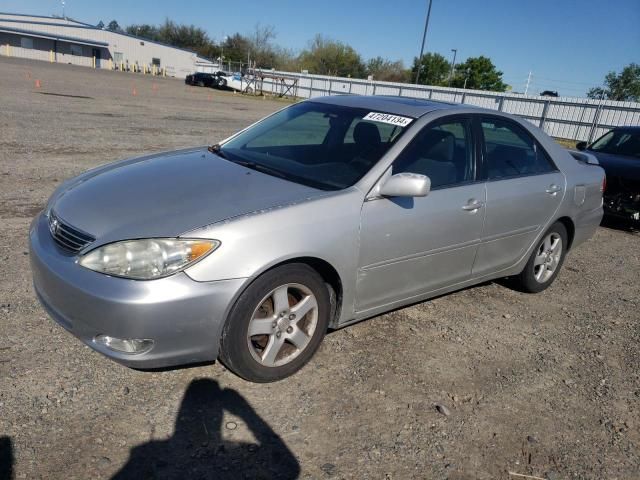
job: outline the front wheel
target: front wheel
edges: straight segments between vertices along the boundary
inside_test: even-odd
[[[330,296],[324,281],[316,271],[304,264],[289,264],[269,271],[258,278],[243,292],[232,309],[223,329],[220,350],[220,360],[233,372],[249,381],[260,382],[270,382],[279,380],[293,374],[308,362],[320,345],[328,326],[330,311]]]
[[[556,222],[546,232],[532,253],[523,271],[515,278],[518,288],[526,292],[533,293],[539,292],[550,286],[557,276],[564,261],[568,240],[567,230],[561,222]]]

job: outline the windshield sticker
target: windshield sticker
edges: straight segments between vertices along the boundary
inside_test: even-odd
[[[371,121],[385,123],[397,126],[404,127],[408,126],[412,121],[413,119],[396,115],[374,112],[370,112],[362,119]]]

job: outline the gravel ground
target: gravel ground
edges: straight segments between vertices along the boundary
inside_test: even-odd
[[[489,283],[399,310],[329,334],[315,358],[299,374],[275,384],[257,385],[242,381],[217,364],[160,372],[139,372],[120,366],[85,347],[49,319],[33,295],[28,262],[27,232],[30,221],[59,182],[100,164],[141,153],[211,143],[284,105],[282,101],[257,99],[185,85],[176,80],[0,58],[0,266],[0,477],[31,478],[381,478],[518,479],[509,472],[545,478],[633,479],[640,473],[640,435],[639,302],[640,254],[638,234],[601,227],[593,239],[571,253],[554,285],[543,294],[529,295],[513,291],[498,283]]]

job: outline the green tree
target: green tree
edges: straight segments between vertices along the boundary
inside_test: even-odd
[[[250,53],[251,45],[251,41],[246,37],[238,33],[232,35],[227,37],[221,45],[225,61],[238,62],[246,62],[248,54]]]
[[[456,66],[456,72],[453,78],[452,86],[460,88],[494,91],[502,92],[506,90],[507,86],[502,80],[502,72],[497,69],[489,58],[482,56],[469,58],[464,62]]]
[[[122,32],[122,30],[117,21],[115,20],[111,20],[107,26],[107,30],[109,30],[115,32]]]
[[[366,66],[366,71],[367,75],[372,75],[375,81],[376,80],[395,82],[403,82],[408,80],[409,72],[406,70],[402,61],[392,61],[379,56],[374,58],[369,59]]]
[[[604,87],[594,87],[587,92],[588,98],[605,98],[611,100],[640,102],[640,64],[632,63],[624,67],[620,74],[612,71],[607,74],[604,81]]]
[[[157,34],[159,39],[164,42],[177,47],[195,51],[200,54],[207,54],[213,43],[204,29],[191,25],[180,25],[166,18],[164,23],[158,29]]]
[[[414,60],[411,72],[411,79],[415,79],[419,65],[420,67],[419,84],[439,86],[446,85],[450,71],[450,64],[445,57],[437,53],[428,53],[422,56],[421,63],[417,57]]]
[[[103,21],[101,19],[96,26],[96,27],[100,29],[104,29],[105,25]]]
[[[366,69],[360,55],[350,46],[339,41],[328,39],[319,34],[310,42],[309,47],[301,52],[298,58],[300,68],[308,70],[310,73],[326,75],[341,76],[350,76],[356,78],[364,78],[366,73]]]
[[[152,25],[146,24],[134,24],[126,27],[125,32],[129,34],[149,39],[150,40],[163,41],[159,37],[158,32],[158,28]]]

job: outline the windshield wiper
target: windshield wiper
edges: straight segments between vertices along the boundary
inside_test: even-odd
[[[208,147],[207,150],[212,153],[225,159],[229,159],[228,158],[224,152],[222,152],[220,144],[215,144]]]
[[[207,148],[208,151],[220,157],[229,161],[253,170],[287,180],[292,181],[291,177],[285,173],[277,169],[261,164],[251,161],[230,157],[222,151],[220,144],[214,144]]]
[[[290,177],[288,175],[281,171],[265,165],[250,161],[237,159],[230,159],[230,161],[250,169],[281,178],[286,180],[290,180]]]

